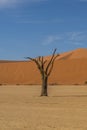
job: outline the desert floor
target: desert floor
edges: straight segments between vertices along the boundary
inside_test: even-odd
[[[21,86],[22,85],[14,86],[7,86],[9,85],[3,86],[4,85],[0,86],[0,130],[87,130],[87,86],[78,86],[80,85],[74,86],[50,86],[48,87],[49,97],[40,97],[39,94],[40,96],[41,87],[39,86],[27,86],[29,85]]]

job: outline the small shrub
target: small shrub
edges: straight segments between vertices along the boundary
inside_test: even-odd
[[[80,85],[77,83],[75,84],[73,85]]]
[[[87,85],[87,81],[85,81],[85,85]]]
[[[56,83],[50,83],[52,84],[48,84],[54,86],[55,85],[59,85]]]
[[[17,84],[15,85],[19,85],[21,84]]]

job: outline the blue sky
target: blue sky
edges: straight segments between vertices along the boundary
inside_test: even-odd
[[[87,0],[0,0],[0,59],[7,60],[23,60],[25,56],[35,57],[41,55],[47,55],[51,54],[53,49],[56,48],[59,53],[71,50],[78,48],[87,48]]]

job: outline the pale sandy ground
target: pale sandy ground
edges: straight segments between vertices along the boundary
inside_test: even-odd
[[[87,86],[49,86],[49,97],[39,97],[40,93],[40,86],[9,86],[5,85],[7,86],[0,86],[0,130],[87,130]]]

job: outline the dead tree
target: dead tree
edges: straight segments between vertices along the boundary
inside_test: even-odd
[[[40,72],[42,79],[42,85],[41,96],[48,96],[47,87],[48,89],[48,78],[50,75],[52,71],[55,59],[60,55],[58,54],[54,54],[56,53],[56,49],[55,49],[52,55],[50,60],[48,62],[46,59],[45,60],[43,56],[40,56],[36,58],[26,57],[26,58],[31,60],[36,63],[37,66]]]

